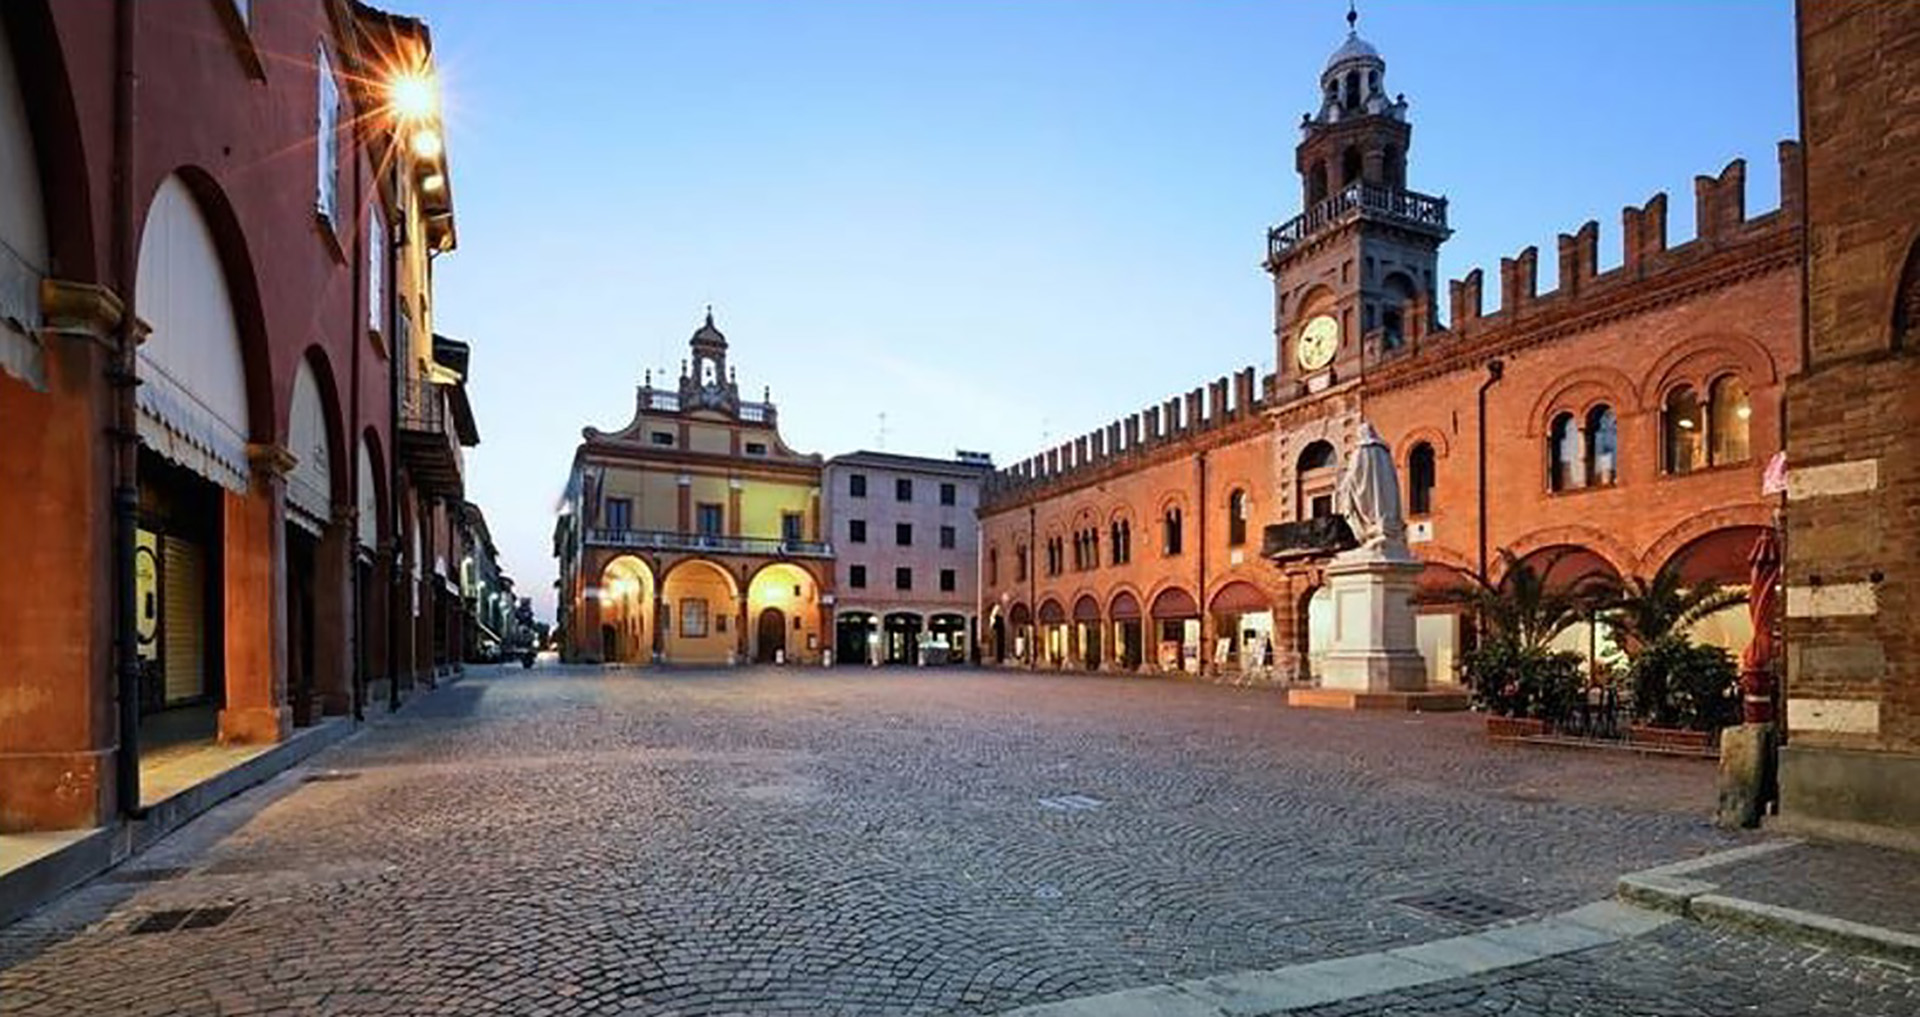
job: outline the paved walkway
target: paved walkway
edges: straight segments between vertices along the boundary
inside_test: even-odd
[[[0,1014],[464,1014],[981,1013],[1414,946],[1570,911],[1610,896],[1616,875],[1751,842],[1710,828],[1713,769],[1695,761],[1489,747],[1472,716],[1367,716],[1286,709],[1274,693],[1146,679],[1011,675],[951,670],[658,672],[549,667],[481,671],[189,825],[128,866],[0,934]],[[1521,1002],[1558,991],[1590,1013],[1638,1013],[1655,997],[1682,1013],[1704,978],[1726,1009],[1792,1003],[1783,1013],[1875,1012],[1874,1000],[1920,1004],[1908,972],[1827,954],[1805,960],[1794,979],[1739,978],[1773,943],[1678,922],[1554,959],[1400,990],[1392,1003],[1420,1013],[1443,990]]]

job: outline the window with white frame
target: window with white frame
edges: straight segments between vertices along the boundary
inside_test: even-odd
[[[318,77],[318,111],[316,131],[317,175],[316,210],[331,223],[337,223],[338,161],[338,127],[340,95],[326,48],[323,43],[318,49],[317,69]]]
[[[375,332],[384,332],[386,327],[384,320],[385,296],[385,266],[387,246],[387,221],[377,200],[369,207],[366,234],[368,293],[368,328]]]

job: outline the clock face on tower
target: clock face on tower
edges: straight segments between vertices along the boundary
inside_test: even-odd
[[[1303,371],[1318,371],[1332,362],[1339,344],[1340,330],[1337,319],[1330,314],[1321,314],[1311,319],[1301,328],[1296,341],[1296,361]]]

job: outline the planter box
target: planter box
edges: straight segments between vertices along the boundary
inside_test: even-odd
[[[1717,742],[1717,733],[1635,724],[1628,727],[1628,740],[1630,744],[1707,753],[1712,751]]]
[[[1487,736],[1492,739],[1519,738],[1544,735],[1547,731],[1547,722],[1537,718],[1489,716],[1486,719]]]

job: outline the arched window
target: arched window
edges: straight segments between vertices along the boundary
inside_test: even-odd
[[[1752,410],[1748,391],[1743,381],[1734,375],[1725,375],[1713,382],[1709,390],[1710,420],[1710,463],[1716,465],[1744,462],[1750,458],[1749,425]]]
[[[1548,434],[1549,480],[1550,490],[1557,492],[1577,489],[1584,486],[1584,472],[1581,468],[1582,451],[1580,434],[1573,413],[1563,412],[1554,417]]]
[[[1705,466],[1705,409],[1696,392],[1690,386],[1680,386],[1669,393],[1665,402],[1662,419],[1664,469],[1671,474],[1683,474]]]
[[[1344,152],[1342,158],[1342,183],[1343,187],[1359,181],[1362,175],[1363,159],[1360,150],[1356,147],[1349,146]]]
[[[1345,105],[1350,109],[1357,108],[1360,104],[1360,77],[1357,70],[1351,70],[1346,77],[1346,98]]]
[[[1028,579],[1029,561],[1029,549],[1025,544],[1016,546],[1016,582],[1023,582]]]
[[[1182,511],[1177,507],[1170,507],[1164,512],[1163,527],[1163,554],[1167,556],[1179,555],[1182,551],[1183,536],[1182,527]]]
[[[1603,404],[1591,408],[1586,416],[1584,468],[1588,484],[1592,486],[1613,486],[1617,481],[1617,419],[1615,413],[1609,406]]]
[[[1236,547],[1244,545],[1247,539],[1247,498],[1245,490],[1235,489],[1228,496],[1228,545]]]
[[[1415,296],[1416,288],[1411,279],[1403,273],[1393,272],[1387,275],[1381,285],[1386,296],[1381,311],[1382,345],[1385,350],[1397,349],[1404,344],[1406,309]]]
[[[988,549],[988,586],[999,584],[998,571],[998,551],[996,547]]]
[[[1431,514],[1433,492],[1436,476],[1436,462],[1434,448],[1427,441],[1414,444],[1408,455],[1408,515],[1413,516],[1424,516]]]
[[[1307,182],[1307,201],[1309,208],[1326,199],[1328,188],[1328,175],[1325,160],[1314,162],[1308,171]]]
[[[1301,453],[1296,466],[1296,519],[1327,517],[1333,515],[1333,493],[1338,481],[1334,447],[1324,439],[1310,443]]]
[[[1383,152],[1384,171],[1387,185],[1397,189],[1405,189],[1405,155],[1397,146],[1388,146]]]

